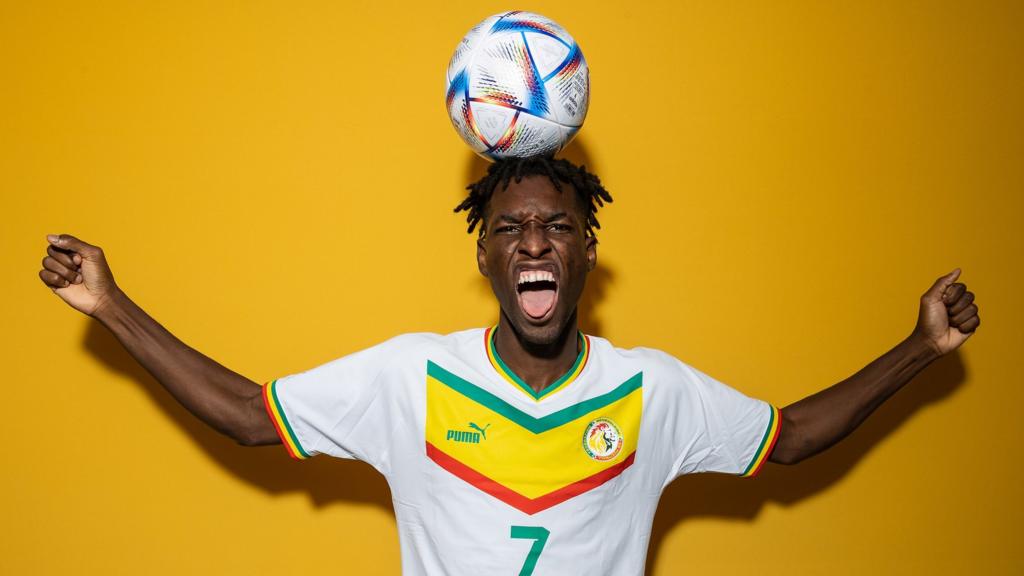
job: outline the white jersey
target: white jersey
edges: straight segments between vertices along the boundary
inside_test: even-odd
[[[267,408],[289,453],[299,459],[319,454],[364,460],[385,476],[390,484],[400,539],[404,575],[558,575],[577,574],[642,575],[654,513],[663,488],[680,474],[711,471],[750,476],[758,472],[778,437],[780,418],[775,406],[748,397],[664,353],[648,348],[618,349],[602,338],[579,335],[581,352],[570,372],[537,394],[505,366],[493,346],[493,329],[475,329],[446,335],[408,334],[264,386]]]

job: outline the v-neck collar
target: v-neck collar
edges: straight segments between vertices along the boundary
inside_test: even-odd
[[[498,326],[496,325],[485,330],[484,343],[487,355],[496,372],[509,382],[525,393],[531,398],[538,401],[566,387],[577,378],[585,366],[589,357],[589,350],[590,346],[589,337],[578,331],[578,339],[580,347],[580,351],[572,367],[562,376],[539,392],[535,391],[508,367],[502,360],[497,352],[494,339]]]

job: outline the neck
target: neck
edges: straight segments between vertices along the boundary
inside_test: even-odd
[[[578,324],[575,312],[565,327],[552,342],[546,343],[529,342],[519,334],[505,316],[501,314],[497,331],[495,335],[495,347],[504,364],[535,391],[539,392],[557,380],[572,368],[580,352],[578,340]]]

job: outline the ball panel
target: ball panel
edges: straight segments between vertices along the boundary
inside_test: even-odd
[[[562,27],[552,20],[536,13],[520,11],[504,13],[500,18],[491,25],[490,33],[509,32],[534,32],[544,34],[556,39],[567,45],[572,45],[574,42],[571,36]]]
[[[557,103],[553,108],[555,117],[558,122],[567,126],[579,127],[583,124],[589,105],[589,68],[578,46],[574,45],[572,50],[558,70],[548,82],[549,89],[553,95],[553,100]]]
[[[453,78],[466,66],[470,59],[470,56],[475,50],[483,38],[485,38],[494,22],[500,19],[503,15],[499,14],[488,17],[474,26],[462,39],[456,49],[449,63],[446,75],[447,82],[450,84]]]
[[[496,158],[512,156],[528,156],[538,154],[553,154],[563,146],[563,129],[557,123],[522,112],[517,112],[507,132],[485,152],[489,157]]]
[[[475,101],[471,101],[470,106],[472,114],[472,120],[475,124],[476,129],[486,147],[491,147],[505,135],[517,113],[515,109],[500,105]]]
[[[570,53],[571,45],[567,45],[559,40],[547,35],[532,32],[523,34],[537,70],[544,82],[551,78],[567,59]]]
[[[446,100],[447,108],[451,122],[461,137],[475,152],[479,153],[488,148],[476,131],[470,102],[466,97],[466,87],[465,72],[456,76],[455,80],[450,84]]]
[[[491,35],[482,43],[473,60],[469,73],[469,90],[471,99],[503,104],[527,111],[532,114],[544,117],[550,116],[550,110],[546,88],[534,66],[525,42],[519,33]]]

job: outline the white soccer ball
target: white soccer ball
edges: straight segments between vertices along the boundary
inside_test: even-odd
[[[475,152],[491,160],[503,157],[520,157],[538,154],[553,154],[567,145],[582,125],[586,115],[589,101],[589,70],[579,46],[563,28],[548,18],[530,12],[512,11],[488,17],[471,29],[459,44],[448,66],[446,104],[451,121],[460,135]]]

